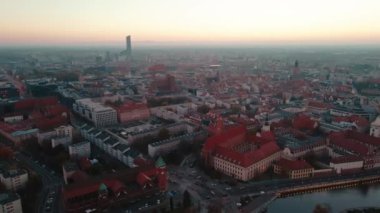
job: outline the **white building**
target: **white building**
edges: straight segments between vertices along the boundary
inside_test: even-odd
[[[370,135],[374,137],[380,138],[380,116],[378,116],[371,124],[370,131]]]
[[[73,127],[70,125],[65,125],[67,126],[62,125],[62,126],[55,128],[56,136],[60,137],[65,136],[72,138],[73,136]]]
[[[70,157],[75,158],[81,158],[86,157],[86,158],[90,157],[91,151],[91,149],[90,142],[86,141],[83,141],[83,142],[75,144],[70,145],[69,147],[69,151]]]
[[[24,212],[22,210],[21,200],[19,195],[15,193],[1,193],[0,196],[0,213],[20,213]]]
[[[17,191],[25,186],[28,180],[28,173],[24,170],[19,169],[15,170],[1,171],[0,176],[0,180],[7,190]]]
[[[66,145],[72,142],[73,134],[73,127],[70,125],[63,125],[59,127],[58,127],[51,131],[43,132],[38,132],[37,135],[38,142],[40,145],[43,141],[50,140],[53,148],[58,145],[61,144]]]
[[[56,134],[55,130],[51,130],[53,131],[43,131],[45,132],[39,131],[37,134],[37,139],[39,144],[41,145],[43,141],[49,140],[53,137],[57,135]]]
[[[339,174],[345,171],[350,171],[355,170],[353,171],[359,170],[363,168],[364,162],[360,157],[352,156],[341,156],[339,157],[333,158],[330,163],[330,167],[334,169],[335,170],[337,174]]]
[[[73,110],[79,114],[83,117],[92,122],[93,122],[96,127],[100,127],[117,124],[117,112],[114,108],[108,107],[99,102],[95,102],[95,101],[89,98],[85,98],[87,99],[82,99],[76,100],[76,101],[73,105]]]
[[[189,133],[176,137],[163,140],[159,141],[157,141],[148,145],[148,152],[149,156],[153,158],[157,156],[166,154],[171,152],[177,149],[179,146],[181,142],[187,142],[192,141],[195,137],[204,134],[201,132],[197,132],[195,133]]]
[[[4,116],[3,118],[4,122],[9,123],[16,123],[23,120],[23,115],[13,115],[9,116]]]
[[[71,144],[72,140],[72,138],[63,136],[64,137],[55,137],[51,139],[51,144],[52,148],[53,148],[59,145],[62,145],[66,147],[70,144]]]
[[[180,137],[177,138],[169,139],[155,142],[148,145],[148,150],[149,156],[153,158],[154,157],[160,155],[166,154],[176,149],[178,149],[177,148],[181,141]]]
[[[79,169],[76,163],[72,162],[69,161],[64,164],[63,164],[62,168],[63,172],[63,176],[65,184],[68,184],[69,182],[69,180],[68,180],[70,176],[74,174],[75,172],[79,171]]]

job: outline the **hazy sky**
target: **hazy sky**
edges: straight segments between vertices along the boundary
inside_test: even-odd
[[[380,43],[380,0],[232,0],[228,1],[218,0],[0,0],[0,45],[17,44],[122,44],[126,35],[131,34],[134,43],[154,42],[197,43],[307,43]]]

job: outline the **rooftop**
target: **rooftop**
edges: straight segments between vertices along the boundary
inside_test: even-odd
[[[1,193],[0,196],[0,205],[3,205],[14,201],[20,199],[20,196],[18,194],[14,193]]]
[[[344,163],[353,162],[362,161],[364,160],[360,157],[352,155],[347,155],[349,156],[342,156],[336,157],[332,159],[331,158],[331,163],[337,164]]]
[[[279,166],[283,169],[288,170],[296,170],[309,169],[314,168],[311,165],[304,160],[290,160],[283,158],[281,158],[277,164]]]
[[[90,142],[88,141],[84,141],[77,143],[69,145],[72,147],[76,147],[88,144],[90,144]]]

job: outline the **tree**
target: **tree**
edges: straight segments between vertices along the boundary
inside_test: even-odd
[[[140,152],[145,154],[148,153],[148,145],[156,141],[156,137],[154,137],[151,135],[147,135],[142,138],[136,140],[132,145],[132,147]]]
[[[70,158],[69,154],[65,151],[64,151],[62,152],[61,152],[56,155],[54,160],[56,165],[60,166],[59,167],[64,164],[64,163],[70,159]]]
[[[331,212],[331,208],[327,205],[325,205],[317,204],[314,209],[313,212],[314,213],[329,213]]]
[[[0,147],[0,159],[3,159],[8,160],[12,158],[13,156],[13,150],[11,148],[7,147]]]
[[[222,210],[221,206],[214,204],[210,204],[208,207],[207,212],[210,213],[221,213],[222,211]]]
[[[55,74],[55,76],[58,81],[78,81],[79,79],[79,74],[75,72],[71,72],[73,71],[69,72],[59,72]]]
[[[197,112],[201,113],[202,114],[206,114],[210,111],[210,107],[209,107],[206,105],[202,105],[197,108]]]
[[[95,176],[101,174],[103,170],[103,166],[99,163],[95,163],[97,164],[92,165],[88,172],[90,173],[88,174]]]
[[[5,191],[6,190],[6,186],[2,183],[0,181],[0,191]]]
[[[239,105],[235,105],[231,107],[231,112],[232,114],[236,114],[240,113],[241,110]]]
[[[41,176],[34,175],[30,175],[27,183],[25,187],[19,191],[20,196],[21,194],[22,208],[25,210],[29,210],[36,209],[37,201],[38,196],[35,195],[41,191],[42,187],[42,181],[40,177]]]
[[[173,151],[167,154],[162,156],[164,158],[165,162],[169,163],[167,164],[172,164],[179,165],[182,161],[184,159],[184,155],[180,154],[179,152]]]
[[[190,194],[186,189],[183,195],[183,206],[185,209],[190,208],[192,204],[191,203],[191,196]]]
[[[179,152],[185,155],[187,155],[191,153],[192,149],[192,148],[191,144],[185,141],[181,141],[179,144],[178,149]]]
[[[168,129],[164,128],[163,128],[159,131],[158,135],[158,139],[160,140],[164,140],[169,138],[170,137],[170,133]]]

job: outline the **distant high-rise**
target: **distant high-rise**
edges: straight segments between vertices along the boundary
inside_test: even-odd
[[[299,75],[300,70],[299,69],[299,63],[297,59],[294,64],[293,73],[294,76]]]
[[[126,52],[127,56],[131,56],[131,50],[132,52],[131,47],[131,37],[129,34],[126,38]]]

